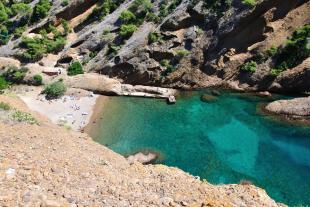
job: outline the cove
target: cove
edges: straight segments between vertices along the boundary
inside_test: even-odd
[[[269,102],[268,99],[249,95],[222,91],[220,96],[214,102],[206,103],[201,101],[199,96],[206,91],[196,91],[194,92],[183,92],[175,105],[167,105],[164,100],[125,97],[110,97],[104,105],[104,109],[98,116],[98,121],[92,125],[90,133],[94,140],[125,156],[140,151],[154,151],[160,153],[160,158],[157,162],[170,166],[175,166],[185,171],[215,184],[239,183],[243,180],[247,180],[260,187],[264,188],[272,198],[278,202],[282,202],[292,206],[297,205],[310,205],[310,127],[294,126],[276,121],[257,112],[258,105]]]

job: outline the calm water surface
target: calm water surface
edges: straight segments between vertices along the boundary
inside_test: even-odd
[[[269,100],[244,94],[228,93],[223,92],[216,102],[206,103],[200,101],[201,92],[186,92],[180,97],[175,105],[167,105],[163,100],[122,97],[110,97],[101,115],[101,119],[92,129],[91,134],[96,141],[107,146],[120,154],[127,155],[140,151],[155,151],[161,154],[159,162],[171,166],[176,166],[192,174],[206,179],[211,183],[217,184],[222,183],[238,183],[242,180],[248,180],[256,185],[264,188],[272,198],[279,202],[283,202],[290,205],[310,205],[310,128],[304,127],[298,127],[276,122],[257,113],[257,105]]]

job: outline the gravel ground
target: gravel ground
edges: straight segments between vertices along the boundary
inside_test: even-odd
[[[280,206],[267,196],[264,190],[251,185],[223,185],[215,186],[201,181],[178,169],[160,165],[144,165],[137,163],[129,164],[124,157],[93,141],[85,134],[66,129],[52,124],[49,120],[38,113],[30,110],[19,98],[1,95],[0,101],[8,103],[13,107],[25,112],[30,112],[39,124],[32,124],[20,123],[12,124],[0,122],[0,206],[47,206],[51,207],[64,206],[169,206],[266,206]]]

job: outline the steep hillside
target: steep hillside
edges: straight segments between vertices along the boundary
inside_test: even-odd
[[[144,165],[135,162],[131,164],[123,157],[115,153],[103,146],[94,142],[87,136],[52,124],[44,117],[29,110],[22,101],[15,97],[0,95],[0,152],[1,156],[0,167],[0,206],[44,206],[48,207],[71,206],[224,206],[265,206],[272,207],[285,206],[276,203],[268,197],[265,191],[247,183],[240,185],[221,185],[215,186],[200,180],[176,168],[167,167],[162,165]]]
[[[262,90],[303,93],[309,91],[310,85],[309,60],[309,44],[310,2],[306,0],[289,0],[284,2],[280,0],[240,0],[224,1],[216,0],[210,1],[188,0],[121,0],[114,1],[104,0],[62,0],[58,0],[51,2],[43,0],[28,0],[26,6],[13,6],[8,3],[4,6],[18,8],[9,12],[3,10],[7,17],[1,20],[2,45],[0,49],[0,55],[19,59],[24,64],[31,62],[36,62],[43,66],[66,68],[74,61],[80,61],[87,72],[95,72],[119,79],[130,84],[150,85],[181,88],[191,88],[215,86],[222,86],[237,89]]]

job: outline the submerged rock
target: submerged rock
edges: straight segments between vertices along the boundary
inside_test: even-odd
[[[213,102],[217,100],[217,97],[216,97],[212,95],[207,94],[203,94],[200,98],[201,101],[206,102]]]

